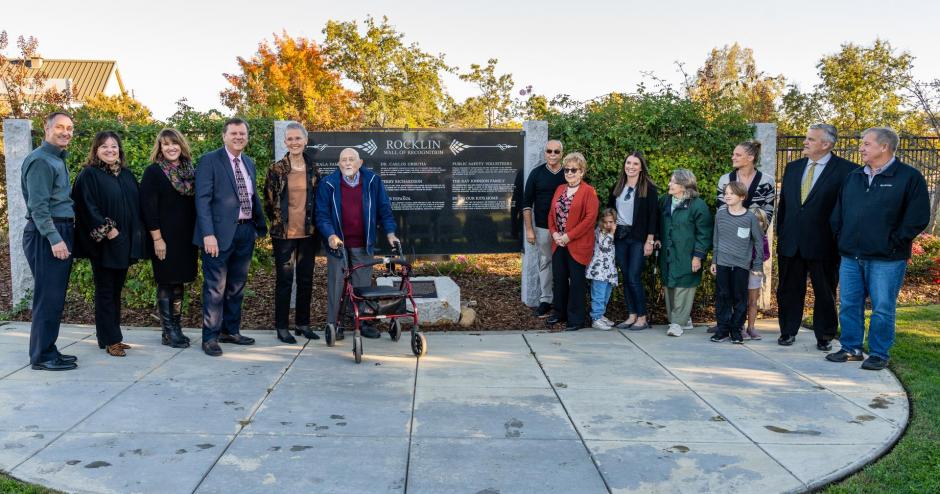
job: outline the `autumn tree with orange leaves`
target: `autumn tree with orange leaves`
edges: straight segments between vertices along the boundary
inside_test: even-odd
[[[279,36],[275,34],[270,44],[265,40],[260,43],[256,54],[249,59],[237,57],[242,74],[223,74],[232,87],[220,92],[222,103],[241,116],[293,120],[303,123],[307,128],[324,129],[346,129],[356,127],[361,114],[355,105],[355,93],[342,87],[339,74],[328,69],[322,53],[315,41],[301,37],[293,38],[284,32]]]

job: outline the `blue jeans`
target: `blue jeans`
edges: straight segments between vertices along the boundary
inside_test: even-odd
[[[645,292],[642,282],[642,275],[645,259],[643,251],[644,242],[628,238],[615,240],[615,252],[616,264],[620,268],[623,279],[623,287],[626,310],[628,314],[636,314],[639,318],[647,315]]]
[[[872,311],[869,330],[869,353],[887,360],[895,335],[896,302],[906,272],[906,260],[883,261],[877,260],[859,260],[843,256],[839,272],[840,300],[839,321],[841,328],[840,344],[843,349],[851,351],[863,351],[864,329],[864,314],[866,297],[871,299]]]
[[[605,315],[607,304],[610,298],[614,285],[608,282],[597,280],[591,280],[591,313],[590,311],[591,320],[594,321]]]

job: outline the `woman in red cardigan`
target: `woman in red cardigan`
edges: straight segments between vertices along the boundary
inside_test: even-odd
[[[565,156],[562,162],[566,183],[556,189],[548,219],[548,227],[553,239],[552,269],[554,281],[553,315],[548,319],[549,324],[566,323],[565,331],[575,331],[584,326],[585,317],[586,265],[590,263],[593,253],[595,228],[599,207],[599,203],[595,189],[583,181],[587,166],[586,160],[581,153],[574,152]]]

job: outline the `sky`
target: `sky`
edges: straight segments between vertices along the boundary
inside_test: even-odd
[[[682,63],[690,74],[700,67],[711,49],[736,42],[753,50],[758,69],[772,75],[781,74],[805,90],[818,83],[816,64],[823,55],[836,53],[844,42],[869,45],[878,37],[915,56],[915,76],[922,79],[940,78],[940,57],[937,52],[940,1],[816,1],[792,0],[767,3],[756,1],[636,1],[476,0],[472,2],[347,0],[343,1],[258,0],[60,1],[31,2],[2,0],[0,4],[0,30],[6,30],[12,40],[21,35],[37,37],[40,54],[47,58],[116,59],[125,86],[161,120],[174,112],[176,100],[185,97],[197,110],[222,109],[218,93],[228,85],[221,74],[238,70],[236,58],[253,56],[260,42],[282,32],[323,41],[323,29],[328,19],[347,21],[386,16],[396,29],[427,52],[445,54],[446,62],[466,71],[471,63],[485,64],[488,58],[498,58],[497,73],[511,73],[518,89],[531,84],[535,93],[548,95],[567,94],[580,101],[615,91],[631,93],[649,72],[676,85],[681,81],[675,62]],[[445,79],[448,90],[458,101],[475,94],[474,87],[449,74]],[[6,54],[15,55],[14,42]]]

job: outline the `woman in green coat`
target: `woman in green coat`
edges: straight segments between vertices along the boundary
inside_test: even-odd
[[[713,228],[713,218],[706,203],[700,198],[694,174],[688,169],[677,169],[671,177],[668,188],[668,195],[664,195],[659,202],[660,216],[660,272],[665,291],[666,308],[670,324],[666,334],[670,336],[679,336],[687,329],[692,329],[691,310],[696,290],[701,282],[702,270],[707,252],[711,247]]]

